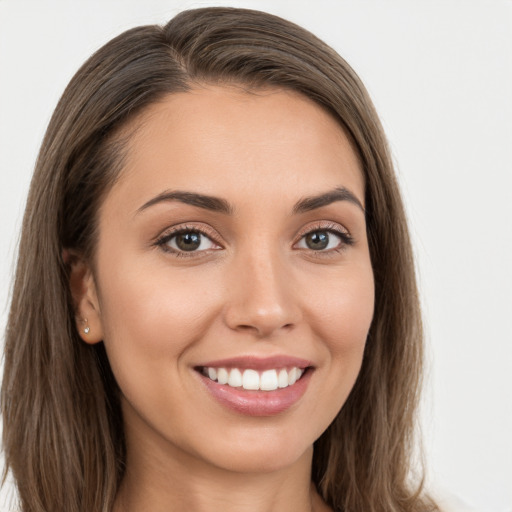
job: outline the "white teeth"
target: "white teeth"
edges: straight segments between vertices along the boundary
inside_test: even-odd
[[[300,376],[300,370],[297,369],[299,368],[292,368],[289,373],[288,376],[288,381],[289,385],[293,385]]]
[[[228,385],[232,387],[241,387],[242,385],[242,375],[240,371],[236,368],[231,370],[229,374]]]
[[[279,388],[284,388],[288,386],[289,385],[288,380],[288,373],[285,369],[281,369],[278,376],[278,384]]]
[[[261,390],[269,391],[274,390],[278,388],[278,379],[276,370],[265,370],[261,375],[261,379],[260,386]]]
[[[242,387],[247,390],[255,390],[272,391],[281,388],[285,388],[294,384],[301,377],[304,372],[302,369],[295,367],[288,369],[274,369],[266,370],[261,373],[253,369],[247,369],[242,372],[236,368],[230,369],[209,367],[203,369],[203,374],[212,380],[216,381],[220,384],[226,384],[232,387]]]
[[[217,371],[217,380],[219,383],[220,384],[226,384],[228,383],[229,375],[226,369],[224,368],[219,368]]]
[[[258,372],[250,369],[246,369],[243,374],[242,387],[247,390],[258,390],[260,387],[260,378]]]

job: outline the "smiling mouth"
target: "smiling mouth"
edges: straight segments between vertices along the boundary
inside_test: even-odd
[[[262,371],[248,368],[241,370],[237,368],[216,367],[200,367],[196,369],[210,380],[229,387],[242,389],[250,391],[273,391],[286,388],[292,386],[298,381],[309,368],[302,368],[296,367],[269,369]]]

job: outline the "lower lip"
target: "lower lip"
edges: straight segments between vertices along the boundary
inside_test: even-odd
[[[288,409],[297,402],[304,395],[310,380],[312,371],[309,367],[297,382],[290,386],[272,391],[251,391],[220,384],[201,374],[199,374],[211,395],[224,406],[238,413],[251,416],[272,416],[283,412]]]

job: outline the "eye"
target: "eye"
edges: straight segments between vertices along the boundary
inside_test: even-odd
[[[333,233],[326,230],[318,230],[309,233],[302,237],[297,246],[298,248],[307,249],[318,251],[322,251],[326,250],[333,249],[339,246],[341,241],[339,236],[338,236]]]
[[[184,228],[164,235],[158,240],[156,244],[166,251],[183,255],[190,253],[206,251],[213,249],[218,249],[221,247],[213,241],[207,234],[196,228]]]
[[[339,228],[328,227],[328,228],[315,229],[304,234],[296,245],[295,247],[299,249],[304,249],[319,252],[327,252],[333,250],[341,250],[348,245],[353,245],[353,240],[349,234]]]

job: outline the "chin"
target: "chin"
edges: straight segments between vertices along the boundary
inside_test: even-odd
[[[259,447],[255,450],[237,450],[230,453],[225,453],[216,461],[219,468],[236,473],[247,474],[270,473],[275,473],[287,469],[304,460],[304,458],[311,458],[313,451],[312,444],[304,450],[298,450],[294,451],[287,448],[283,450],[283,446],[278,450],[263,449]]]
[[[301,432],[278,432],[271,428],[264,428],[254,429],[251,436],[251,430],[245,427],[238,436],[233,434],[226,436],[225,441],[215,445],[210,443],[206,454],[203,450],[203,457],[208,458],[215,466],[229,471],[241,473],[267,473],[279,471],[289,467],[312,456],[314,439],[306,439],[300,436]]]

